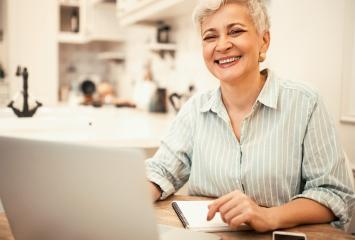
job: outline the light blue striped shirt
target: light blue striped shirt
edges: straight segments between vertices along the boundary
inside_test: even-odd
[[[322,101],[317,93],[308,87],[298,82],[283,81],[269,71],[268,76],[263,88],[258,97],[251,114],[242,122],[240,140],[238,141],[233,131],[228,114],[222,101],[220,88],[206,93],[195,96],[187,102],[179,112],[170,129],[153,158],[146,161],[148,179],[159,185],[163,192],[161,199],[165,198],[176,191],[188,181],[188,190],[191,195],[218,197],[235,190],[240,190],[253,199],[257,204],[267,207],[278,206],[300,197],[312,199],[330,208],[340,221],[333,222],[339,227],[348,221],[351,213],[351,205],[354,200],[354,192],[342,149],[339,143],[334,125]]]

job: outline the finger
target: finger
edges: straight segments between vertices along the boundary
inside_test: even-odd
[[[246,208],[244,204],[241,204],[236,207],[232,209],[226,213],[225,213],[223,217],[224,221],[228,224],[230,224],[231,220],[236,217],[240,215],[242,215],[243,212]]]
[[[224,220],[224,215],[228,212],[234,208],[235,208],[243,202],[243,198],[242,196],[238,196],[231,199],[227,202],[221,206],[220,205],[219,211],[221,214],[222,219]]]
[[[250,221],[250,215],[248,213],[245,213],[241,214],[235,217],[230,221],[229,226],[234,229],[237,229],[240,225],[249,221]]]
[[[214,201],[208,206],[209,210],[207,216],[207,220],[209,221],[214,218],[215,214],[219,211],[219,207],[232,198],[232,196],[229,192],[229,194],[223,196],[219,198]]]
[[[243,196],[244,194],[237,190],[236,190],[221,197],[217,199],[209,205],[209,211],[207,215],[207,219],[208,221],[214,218],[215,214],[219,211],[220,207],[224,205],[224,204],[237,196]]]
[[[209,205],[209,209],[217,208],[217,209],[226,202],[233,198],[234,197],[239,195],[243,195],[244,194],[237,190],[235,191],[234,191],[223,196],[215,200]]]
[[[209,210],[207,214],[207,221],[209,221],[213,219],[215,215],[218,210],[218,208],[217,208],[213,205],[209,205]]]

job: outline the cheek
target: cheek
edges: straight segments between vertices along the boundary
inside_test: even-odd
[[[258,48],[258,44],[255,40],[251,39],[241,39],[238,44],[239,47],[242,52],[249,54],[253,56],[258,56],[259,51]]]
[[[210,43],[205,43],[202,45],[203,57],[206,64],[212,64],[209,62],[214,60],[213,57],[213,50],[214,48],[212,44]]]

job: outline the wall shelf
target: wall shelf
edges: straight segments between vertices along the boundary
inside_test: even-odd
[[[185,14],[192,13],[192,10],[196,4],[196,0],[143,0],[132,2],[129,2],[133,0],[129,0],[123,1],[122,0],[118,2],[118,14],[121,26],[125,26],[137,23],[154,24],[158,21],[169,19]]]
[[[66,43],[81,44],[89,42],[87,41],[89,40],[82,35],[83,34],[62,32],[60,34],[59,32],[58,39],[59,43]]]
[[[113,51],[111,52],[103,52],[99,54],[98,53],[98,58],[101,60],[109,60],[120,61],[124,61],[125,57],[123,53],[121,52],[117,52]]]
[[[115,0],[91,0],[91,3],[94,4],[116,4],[117,1]]]
[[[172,43],[153,43],[148,45],[148,49],[152,51],[176,51],[176,44]]]
[[[83,34],[82,34],[66,32],[62,32],[58,34],[58,42],[61,43],[84,44],[90,42],[121,42],[125,40],[122,37],[114,36],[91,35],[84,36]]]
[[[79,0],[59,0],[59,5],[65,7],[79,7],[80,5],[80,4]]]

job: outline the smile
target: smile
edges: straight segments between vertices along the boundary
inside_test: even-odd
[[[231,57],[215,60],[214,62],[220,65],[227,64],[229,64],[237,61],[241,59],[241,56],[234,56],[236,57]]]

